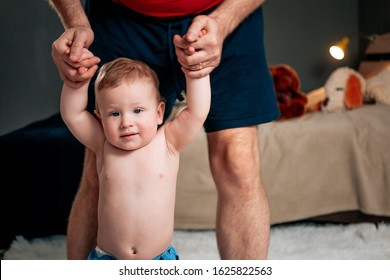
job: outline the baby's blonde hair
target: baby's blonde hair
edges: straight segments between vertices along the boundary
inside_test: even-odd
[[[108,88],[114,88],[118,86],[123,82],[132,83],[138,81],[142,81],[151,82],[154,87],[155,87],[157,100],[159,102],[164,101],[159,91],[159,80],[155,71],[142,61],[134,60],[127,58],[118,58],[114,60],[103,65],[100,69],[97,77],[95,83],[95,96],[101,91]],[[97,103],[96,106],[97,109]]]

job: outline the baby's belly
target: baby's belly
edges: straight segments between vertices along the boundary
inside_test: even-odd
[[[119,259],[152,259],[164,252],[171,243],[173,234],[175,194],[174,191],[162,191],[158,188],[154,190],[143,192],[128,192],[122,193],[117,191],[100,193],[98,216],[98,232],[97,243],[100,248]]]

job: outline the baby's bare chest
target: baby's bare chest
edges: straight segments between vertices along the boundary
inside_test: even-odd
[[[102,155],[98,170],[100,174],[99,177],[102,185],[128,186],[137,187],[143,186],[143,187],[160,185],[175,186],[179,163],[179,155],[173,155],[162,145],[151,145],[151,146],[133,151],[126,151],[111,149],[106,149],[104,155]]]

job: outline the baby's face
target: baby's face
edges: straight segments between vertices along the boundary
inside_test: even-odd
[[[111,144],[121,149],[128,150],[134,150],[142,147],[148,144],[156,134],[158,126],[163,123],[164,107],[164,103],[158,101],[156,90],[152,85],[145,82],[140,82],[128,83],[124,82],[116,88],[103,89],[98,95],[99,112],[97,113],[101,121],[106,138]]]

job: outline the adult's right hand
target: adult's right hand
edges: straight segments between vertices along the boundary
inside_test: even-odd
[[[92,43],[94,38],[94,34],[91,28],[82,26],[67,29],[52,45],[52,57],[54,62],[58,69],[61,79],[70,87],[75,88],[79,88],[90,80],[98,69],[99,58],[95,56],[84,59],[82,58],[83,48],[88,48]]]

